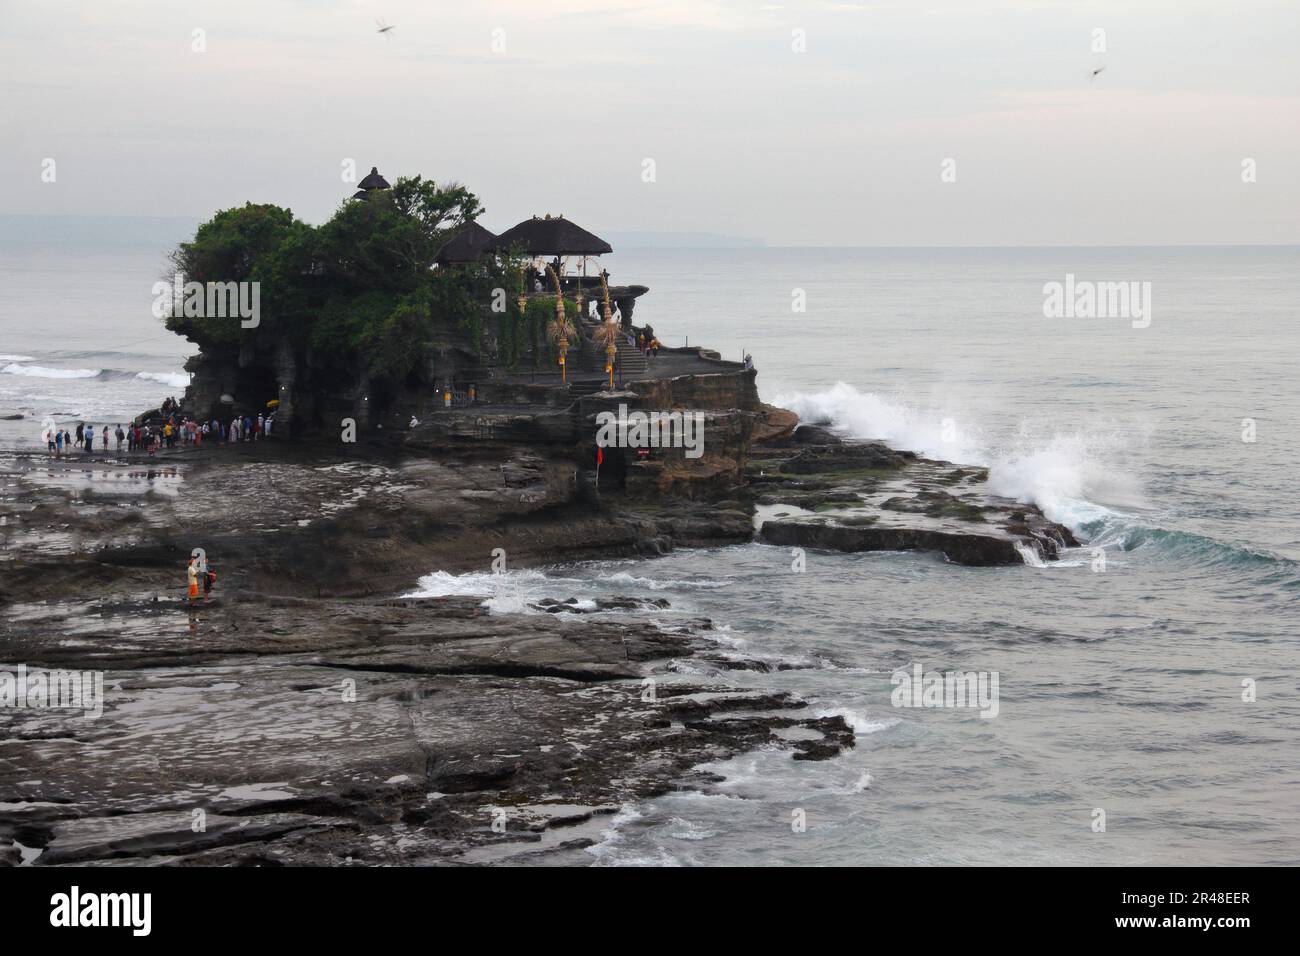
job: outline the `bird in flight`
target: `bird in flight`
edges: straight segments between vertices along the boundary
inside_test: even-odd
[[[1102,72],[1106,69],[1105,64],[1092,70],[1090,74],[1090,83]]]
[[[396,27],[393,25],[387,25],[383,19],[377,19],[376,21],[378,33],[386,35]]]

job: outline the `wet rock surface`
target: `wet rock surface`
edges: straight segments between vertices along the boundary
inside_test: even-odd
[[[761,540],[777,545],[849,551],[930,551],[942,554],[949,561],[972,566],[1006,565],[1055,560],[1063,548],[1079,546],[1069,529],[1046,518],[1037,507],[994,495],[988,487],[988,470],[926,459],[893,449],[880,442],[844,440],[821,426],[800,425],[788,443],[751,450],[750,483],[757,493],[756,527]]]
[[[762,746],[784,747],[793,758],[824,759],[853,744],[852,732],[809,715],[802,700],[728,687],[727,671],[770,667],[720,653],[708,620],[656,621],[668,604],[661,599],[554,594],[514,613],[490,613],[480,596],[401,597],[422,573],[489,569],[493,548],[503,547],[511,567],[747,539],[752,532],[746,501],[720,508],[682,500],[669,509],[612,508],[587,498],[573,463],[522,446],[494,456],[345,458],[273,445],[172,453],[151,461],[10,459],[0,524],[0,671],[25,667],[103,673],[102,715],[90,718],[71,710],[0,707],[0,863],[223,865],[465,864],[565,858],[600,839],[613,813],[630,801],[713,781],[698,766]],[[183,599],[185,562],[201,546],[220,576],[211,601],[192,607]]]

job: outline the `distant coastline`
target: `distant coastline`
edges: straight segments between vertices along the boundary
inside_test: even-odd
[[[766,248],[768,244],[766,240],[706,232],[607,231],[606,235],[611,244],[617,249],[690,248]]]

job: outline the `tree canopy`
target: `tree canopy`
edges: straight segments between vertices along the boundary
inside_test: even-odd
[[[458,183],[438,185],[419,176],[399,178],[390,190],[372,190],[366,200],[346,200],[326,223],[316,228],[296,218],[288,208],[252,203],[218,212],[172,253],[171,262],[185,283],[258,282],[260,294],[260,321],[256,328],[244,328],[237,319],[174,313],[166,318],[166,326],[203,346],[254,343],[260,348],[288,336],[341,364],[385,376],[403,376],[421,359],[433,341],[457,335],[469,349],[482,349],[484,322],[495,289],[505,289],[511,301],[519,290],[518,265],[507,258],[485,260],[476,269],[433,269],[437,252],[456,232],[484,212],[476,196]]]

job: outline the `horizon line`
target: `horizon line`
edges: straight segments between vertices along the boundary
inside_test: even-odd
[[[1300,247],[1300,239],[1290,242],[1231,241],[1149,242],[1122,243],[1062,242],[1019,243],[1013,242],[969,243],[901,244],[879,243],[857,244],[798,243],[776,244],[765,239],[695,228],[673,229],[612,229],[611,233],[636,233],[648,236],[666,236],[704,235],[736,241],[694,244],[688,243],[625,243],[620,248],[632,250],[759,250],[943,250],[1114,249],[1230,248],[1288,249]],[[184,215],[167,216],[102,213],[20,213],[0,212],[0,219],[34,219],[57,220],[90,219],[147,222],[203,223],[204,218]],[[76,241],[74,237],[46,239],[31,237],[6,237],[0,234],[0,243],[65,244]],[[128,240],[113,243],[117,245],[148,245],[153,239]],[[91,245],[99,240],[89,238]]]

